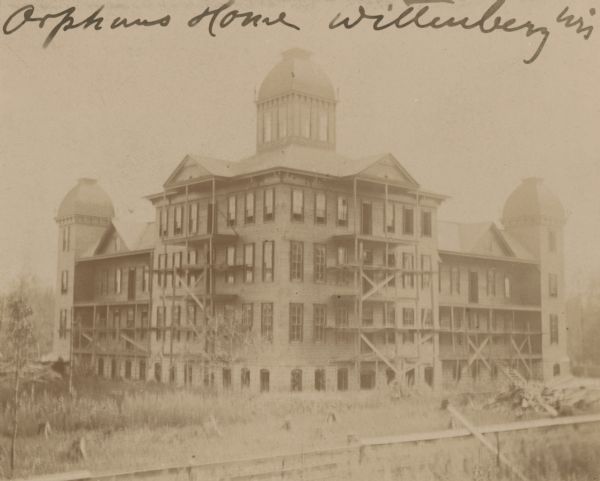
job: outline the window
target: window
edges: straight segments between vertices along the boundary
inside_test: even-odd
[[[407,332],[403,332],[402,335],[402,343],[405,344],[410,345],[415,343],[415,335],[414,331],[409,331]]]
[[[175,252],[173,253],[172,254],[172,258],[173,274],[177,280],[176,285],[181,288],[182,281],[181,283],[181,278],[179,274],[181,270],[182,260],[182,252]]]
[[[162,338],[162,331],[165,326],[166,308],[165,306],[157,306],[156,313],[156,339],[159,340]]]
[[[145,381],[146,379],[146,361],[144,360],[140,360],[139,363],[139,374],[138,376],[140,380]]]
[[[346,368],[338,368],[337,373],[337,387],[338,391],[346,391],[348,388],[348,369]]]
[[[264,117],[263,123],[264,121],[263,130],[263,139],[265,143],[271,142],[272,138],[272,115],[270,110],[265,110],[263,119]]]
[[[363,304],[362,313],[362,322],[364,326],[372,326],[374,321],[374,315],[373,308],[371,304]]]
[[[550,230],[549,232],[548,230],[548,247],[550,252],[555,252],[556,250],[556,234],[554,231]]]
[[[274,241],[263,241],[263,255],[262,278],[263,282],[272,282],[274,279]]]
[[[249,303],[243,303],[242,306],[242,329],[244,333],[249,333],[252,331],[253,321],[253,304]]]
[[[404,308],[402,309],[403,317],[403,325],[406,326],[414,326],[415,322],[415,313],[414,308]]]
[[[125,363],[125,379],[131,379],[132,366],[131,361],[132,360],[126,360]]]
[[[162,378],[162,368],[161,364],[157,362],[154,366],[154,377],[156,382],[161,382]]]
[[[349,327],[349,314],[348,305],[340,304],[336,306],[335,316],[336,336],[336,343],[349,342],[350,340],[350,334],[343,329]]]
[[[176,326],[180,326],[181,324],[181,306],[177,305],[176,304],[173,308],[172,314],[173,318],[173,325]]]
[[[325,370],[323,369],[316,369],[315,372],[315,381],[314,386],[316,391],[325,391],[326,387],[326,379]]]
[[[268,392],[270,388],[270,374],[269,370],[265,369],[261,369],[260,372],[260,392]]]
[[[254,243],[250,244],[245,244],[244,249],[244,282],[253,282],[254,278]]]
[[[183,207],[182,205],[178,205],[174,207],[174,233],[175,235],[179,235],[183,233]]]
[[[222,373],[222,378],[223,388],[227,390],[231,388],[231,369],[229,368],[223,368]]]
[[[385,315],[385,317],[384,321],[386,326],[395,326],[396,320],[396,314],[395,305],[392,303],[387,303],[385,307],[386,307],[384,317]]]
[[[342,196],[338,196],[337,201],[337,225],[340,226],[344,226],[344,227],[348,226],[348,202],[347,198]]]
[[[194,327],[197,323],[197,307],[195,303],[191,302],[187,304],[187,313],[186,317],[187,319],[187,323],[190,325],[194,325]]]
[[[285,138],[287,135],[287,106],[285,100],[280,100],[279,105],[278,117],[279,123],[279,138]]]
[[[126,322],[127,328],[134,328],[135,326],[135,312],[133,307],[129,307],[127,310],[127,315]]]
[[[142,292],[146,293],[149,292],[149,288],[150,276],[149,267],[147,266],[143,266],[142,271]]]
[[[414,235],[414,209],[407,207],[403,207],[403,234],[408,235]]]
[[[510,277],[507,275],[505,275],[504,280],[504,294],[505,298],[510,298],[511,296],[511,286]]]
[[[432,309],[430,308],[422,308],[421,311],[421,317],[423,326],[427,326],[429,327],[433,325]]]
[[[168,235],[168,207],[164,207],[160,209],[159,214],[159,234],[162,238],[163,237]]]
[[[227,225],[230,226],[234,226],[236,223],[236,209],[237,205],[236,203],[237,199],[235,195],[231,195],[228,197],[227,204]]]
[[[320,283],[325,282],[326,278],[326,245],[322,244],[314,244],[314,249],[313,253],[314,259],[314,282]]]
[[[319,140],[324,142],[328,140],[328,114],[326,110],[319,110]]]
[[[432,213],[428,211],[422,211],[421,216],[421,237],[432,237]]]
[[[188,234],[196,234],[198,231],[198,203],[193,203],[189,204],[188,213]]]
[[[487,277],[486,292],[488,296],[496,296],[496,273],[495,269],[492,268],[487,270]]]
[[[315,195],[315,224],[326,224],[326,198],[325,193],[321,192],[317,192]]]
[[[265,222],[274,220],[275,193],[274,188],[269,188],[264,191],[264,194],[263,221]]]
[[[387,259],[387,267],[394,268],[396,267],[396,256],[395,252],[388,252]],[[388,282],[387,286],[392,287],[396,286],[396,277],[397,275],[395,270],[391,270],[386,273],[387,276],[391,276],[391,278]]]
[[[364,265],[370,266],[373,265],[374,261],[373,250],[371,249],[364,249],[363,252],[363,261]]]
[[[65,294],[66,293],[68,292],[68,284],[69,274],[67,270],[65,270],[61,272],[61,293]]]
[[[549,295],[552,297],[557,297],[558,295],[558,288],[557,275],[552,273],[551,272],[548,276],[549,284]]]
[[[247,192],[245,196],[245,222],[246,224],[250,223],[254,223],[255,219],[255,196],[254,192]]]
[[[403,263],[402,267],[403,269],[411,272],[404,272],[402,277],[403,288],[414,288],[414,275],[413,271],[414,267],[414,258],[413,254],[409,253],[402,253],[402,263]]]
[[[299,189],[292,189],[292,215],[291,217],[293,221],[304,221],[304,192]]]
[[[235,265],[236,250],[235,246],[227,246],[226,251],[226,264],[228,268],[226,275],[226,283],[233,284],[235,281],[235,273],[233,269]]]
[[[159,287],[166,287],[164,283],[165,275],[164,271],[166,268],[166,254],[159,254],[158,257],[158,271],[159,269],[157,281]]]
[[[431,283],[431,276],[432,264],[430,255],[421,255],[421,263],[422,277],[421,284],[423,289],[430,287]]]
[[[313,305],[313,317],[314,339],[315,342],[321,342],[325,341],[325,335],[326,313],[326,305],[318,304]]]
[[[62,229],[62,250],[65,251],[69,251],[70,249],[70,226],[64,226]]]
[[[294,392],[301,392],[302,390],[302,370],[300,369],[295,369],[291,371],[291,391]]]
[[[261,335],[262,339],[269,342],[273,342],[273,303],[261,303]]]
[[[67,335],[67,311],[66,309],[62,309],[60,310],[59,327],[59,338],[62,339],[66,339]]]
[[[385,209],[386,229],[387,233],[395,233],[395,204],[391,202],[387,202]]]
[[[343,246],[339,246],[337,250],[337,264],[340,265],[344,265],[348,263],[348,251],[347,247]]]
[[[550,317],[550,344],[558,344],[559,340],[558,320],[558,316],[555,314],[551,314]]]
[[[290,342],[302,342],[303,338],[303,305],[299,303],[290,303],[290,317],[289,321],[290,325],[289,332],[289,338]]]
[[[560,375],[560,364],[557,363],[553,365],[553,376],[555,376],[555,377]]]
[[[290,281],[302,281],[303,279],[304,266],[303,255],[303,243],[296,241],[291,241],[290,246]]]
[[[311,116],[310,108],[309,104],[305,102],[300,104],[301,124],[301,136],[307,138],[311,138],[311,120],[310,116]]]
[[[119,294],[121,293],[122,285],[122,272],[121,268],[117,268],[115,272],[115,293]]]
[[[460,272],[459,268],[455,266],[451,268],[450,289],[450,293],[452,294],[457,293],[455,294],[460,294]]]

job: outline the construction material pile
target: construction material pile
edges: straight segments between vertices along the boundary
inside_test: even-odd
[[[507,407],[515,412],[516,417],[520,417],[527,412],[535,412],[548,414],[552,416],[568,416],[591,410],[600,405],[600,380],[588,380],[569,377],[545,384],[537,382],[511,382],[506,389],[498,394],[485,405],[486,409],[500,406]]]

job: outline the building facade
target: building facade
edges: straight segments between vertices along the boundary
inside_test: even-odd
[[[156,210],[156,221],[137,224],[116,219],[111,201],[95,181],[83,178],[64,198],[56,219],[59,227],[58,280],[54,350],[58,354],[104,377],[147,380],[223,390],[285,391],[374,389],[396,380],[407,385],[453,386],[494,381],[500,377],[547,378],[567,371],[562,232],[566,217],[558,199],[537,179],[526,179],[506,200],[501,228],[494,223],[462,224],[440,222],[436,210],[447,197],[424,189],[391,153],[353,160],[336,152],[336,93],[330,81],[304,50],[293,49],[268,73],[257,95],[257,153],[237,162],[187,155],[166,181],[162,191],[147,197]]]

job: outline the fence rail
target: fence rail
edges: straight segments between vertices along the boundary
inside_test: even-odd
[[[20,481],[134,481],[146,480],[185,481],[243,481],[300,480],[307,481],[352,479],[353,473],[363,458],[365,449],[375,449],[382,446],[456,439],[473,436],[468,429],[449,429],[447,430],[407,434],[395,436],[355,439],[349,445],[335,448],[292,453],[270,456],[245,458],[228,461],[174,466],[163,466],[127,471],[112,471],[92,473],[88,471],[81,471],[33,477]],[[478,431],[483,434],[515,432],[526,430],[564,426],[571,426],[594,423],[600,423],[600,414],[596,414],[488,425],[477,427]]]

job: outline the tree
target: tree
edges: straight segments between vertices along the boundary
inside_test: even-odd
[[[31,319],[33,312],[25,295],[22,283],[17,289],[9,294],[4,300],[3,307],[4,326],[3,345],[4,356],[2,370],[3,375],[12,372],[13,377],[12,392],[13,392],[12,427],[10,461],[10,467],[11,477],[14,472],[16,455],[16,442],[18,430],[18,415],[20,400],[21,375],[28,362],[34,358],[36,347],[33,326]]]

